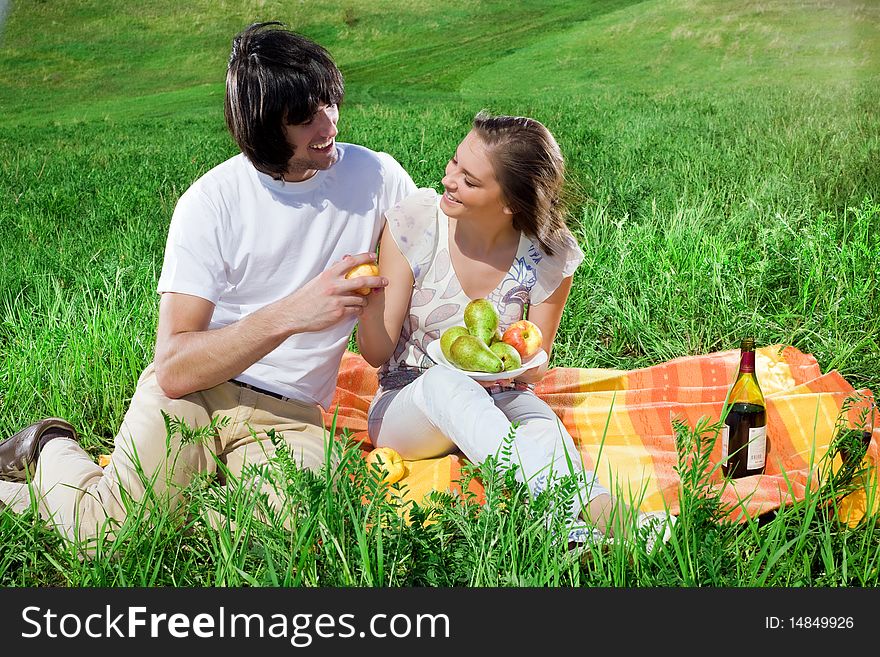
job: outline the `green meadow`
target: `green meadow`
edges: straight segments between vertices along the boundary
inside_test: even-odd
[[[824,373],[835,368],[856,388],[880,389],[880,5],[862,0],[551,0],[540,2],[422,0],[208,1],[33,0],[12,2],[0,40],[0,437],[45,416],[63,416],[79,428],[90,455],[108,454],[137,379],[152,357],[158,302],[156,288],[167,228],[177,198],[195,178],[237,151],[222,122],[223,81],[232,36],[252,21],[278,20],[320,42],[332,52],[347,81],[338,138],[391,153],[421,186],[438,186],[446,161],[478,110],[534,116],[551,128],[566,155],[572,203],[571,226],[585,252],[554,348],[553,366],[634,369],[681,356],[735,348],[747,333],[762,344],[789,344],[816,357]],[[825,487],[765,521],[732,526],[719,521],[718,499],[702,496],[699,476],[686,472],[683,510],[673,542],[651,555],[639,546],[595,546],[588,558],[575,558],[549,539],[541,514],[549,499],[530,504],[509,476],[481,473],[490,493],[485,509],[438,494],[431,508],[411,508],[409,516],[431,523],[401,523],[395,501],[378,493],[364,506],[360,494],[378,483],[348,451],[337,474],[288,473],[296,511],[309,519],[292,531],[253,519],[256,501],[243,489],[195,482],[185,517],[133,511],[113,542],[85,561],[31,512],[20,517],[0,510],[0,586],[877,586],[880,581],[876,517],[846,528],[825,511],[840,490]],[[218,503],[237,521],[234,527],[210,528],[199,510]],[[682,427],[682,444],[699,445],[700,428]]]

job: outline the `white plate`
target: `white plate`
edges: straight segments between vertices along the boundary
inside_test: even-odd
[[[542,348],[519,368],[511,370],[495,373],[466,371],[457,367],[447,360],[443,353],[438,339],[430,343],[427,348],[427,353],[436,364],[462,372],[471,378],[478,381],[492,381],[506,379],[512,379],[528,370],[543,364],[547,361],[547,354]]]

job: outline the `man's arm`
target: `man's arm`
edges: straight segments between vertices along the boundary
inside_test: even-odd
[[[375,254],[366,253],[346,257],[333,265],[295,292],[254,312],[234,323],[220,329],[207,329],[215,306],[210,301],[194,296],[176,293],[164,293],[161,297],[154,359],[158,383],[168,397],[177,398],[218,385],[236,376],[276,348],[291,335],[322,330],[342,321],[360,316],[368,300],[354,291],[361,287],[383,288],[388,283],[384,277],[358,277],[346,280],[344,274],[355,265],[373,261]]]

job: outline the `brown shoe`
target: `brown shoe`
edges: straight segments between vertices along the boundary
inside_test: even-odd
[[[0,479],[18,481],[25,480],[28,476],[33,474],[40,451],[50,439],[61,437],[77,440],[77,434],[73,426],[63,419],[53,417],[44,419],[23,429],[4,441],[0,443]]]

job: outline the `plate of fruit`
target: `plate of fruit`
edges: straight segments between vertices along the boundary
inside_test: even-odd
[[[477,381],[493,381],[513,378],[547,361],[547,354],[542,348],[542,336],[539,328],[527,319],[512,323],[503,333],[498,329],[498,313],[487,299],[476,299],[465,306],[464,325],[454,326],[446,329],[438,340],[431,342],[427,348],[428,355],[437,364],[461,371]]]

